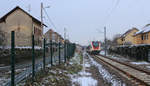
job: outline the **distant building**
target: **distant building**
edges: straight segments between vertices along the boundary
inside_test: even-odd
[[[45,38],[47,43],[51,42],[49,41],[52,40],[52,36],[53,30],[51,29],[47,31],[44,35]]]
[[[118,44],[122,45],[126,45],[137,44],[135,42],[134,35],[135,33],[139,31],[139,30],[135,28],[131,28],[133,29],[130,29],[124,33],[121,37],[117,39]]]
[[[60,34],[59,37],[61,39],[59,39],[61,43],[65,44],[64,43],[64,39]]]
[[[4,34],[5,32],[5,38],[6,36],[4,43],[6,46],[10,46],[11,42],[11,31],[15,31],[15,45],[20,47],[23,46],[31,46],[32,44],[32,33],[36,34],[35,35],[35,43],[37,46],[41,46],[42,45],[42,41],[43,29],[41,29],[41,22],[37,19],[35,18],[25,11],[18,6],[16,7],[12,10],[2,17],[0,19],[0,29]]]
[[[146,26],[141,29],[143,30],[138,31],[134,36],[135,40],[135,44],[150,44],[150,24],[147,24]]]
[[[60,39],[59,36],[60,35],[56,32],[54,32],[54,39],[56,43],[58,43]]]
[[[117,44],[119,45],[123,45],[123,42],[121,37],[120,36],[117,40]]]
[[[44,35],[47,43],[51,42],[49,41],[52,40],[52,42],[57,42],[58,44],[59,40],[62,44],[63,43],[63,39],[61,35],[56,32],[55,32],[51,29],[49,29]]]

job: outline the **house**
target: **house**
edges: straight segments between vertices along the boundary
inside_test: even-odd
[[[45,40],[46,38],[46,43],[47,43],[51,42],[49,41],[52,40],[52,34],[55,32],[51,29],[50,29],[44,34]]]
[[[150,44],[150,24],[148,24],[145,26],[139,31],[134,35],[135,40],[135,44]]]
[[[51,39],[53,43],[54,42],[58,43],[60,41],[62,43],[63,43],[63,39],[61,35],[51,29],[50,29],[44,34],[46,41],[46,43],[48,43],[50,42]]]
[[[118,37],[117,43],[118,41],[118,44],[122,45],[135,44],[134,34],[139,31],[137,28],[134,28],[130,29],[123,34],[122,35],[119,39]]]
[[[60,39],[59,36],[60,35],[56,32],[54,32],[54,39],[56,43],[58,43]]]
[[[64,39],[60,34],[58,35],[60,39],[59,40],[63,45],[64,43]]]
[[[117,44],[119,45],[123,45],[123,42],[121,37],[120,36],[117,40]]]
[[[42,45],[42,41],[43,29],[41,29],[41,22],[39,20],[32,16],[28,13],[18,6],[16,7],[2,17],[0,19],[0,31],[2,31],[5,35],[5,39],[4,43],[6,46],[10,46],[11,44],[11,31],[15,31],[15,45],[20,47],[31,46],[32,46],[32,34],[35,34],[35,44],[36,46],[40,46]],[[46,26],[45,24],[44,26]]]

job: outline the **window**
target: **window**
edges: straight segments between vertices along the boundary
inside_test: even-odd
[[[141,40],[144,40],[144,35],[141,35]]]
[[[122,38],[122,41],[125,41],[125,38]]]
[[[39,28],[35,27],[34,28],[34,34],[37,35],[42,35],[42,32]]]
[[[144,40],[148,40],[148,33],[141,35],[141,39]]]
[[[146,33],[145,36],[146,36],[145,39],[148,40],[148,33]]]
[[[52,36],[52,40],[55,40],[55,34],[53,32]]]

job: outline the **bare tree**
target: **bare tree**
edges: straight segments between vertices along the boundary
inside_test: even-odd
[[[108,39],[106,39],[106,43],[107,47],[113,46],[117,46],[118,45],[117,40],[120,36],[121,38],[121,34],[118,34],[114,35],[114,36],[112,40]],[[104,42],[102,42],[101,45],[102,46],[104,47]]]
[[[112,45],[114,46],[118,45],[117,40],[117,39],[121,37],[121,34],[118,34],[114,35],[114,36],[112,40]]]

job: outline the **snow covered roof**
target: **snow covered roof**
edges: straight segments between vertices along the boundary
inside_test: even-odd
[[[143,33],[150,32],[150,24],[147,25],[140,30],[141,31],[136,32],[136,34],[135,35]]]
[[[122,34],[121,38],[122,37],[128,36],[126,35],[129,34],[131,31],[136,29],[137,30],[139,29],[133,28],[131,29],[130,29],[123,34]]]

